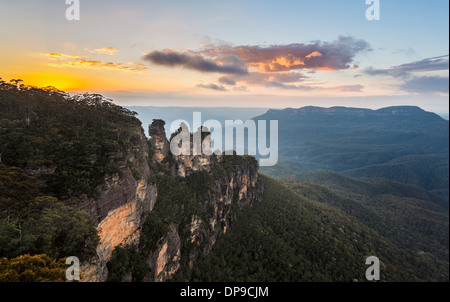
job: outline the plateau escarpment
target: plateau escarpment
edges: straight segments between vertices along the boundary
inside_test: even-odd
[[[141,134],[131,158],[126,159],[133,163],[133,168],[140,174],[140,179],[134,179],[132,171],[128,166],[122,166],[122,176],[108,176],[105,181],[99,198],[87,200],[79,206],[98,218],[98,232],[100,239],[98,250],[98,260],[91,263],[98,266],[97,276],[88,279],[103,281],[107,279],[115,281],[135,280],[156,281],[167,281],[179,271],[188,272],[197,258],[210,252],[219,235],[225,233],[232,225],[233,221],[243,207],[249,206],[262,198],[262,189],[258,185],[258,165],[256,160],[251,157],[212,155],[189,155],[194,152],[185,152],[188,147],[192,151],[192,144],[186,145],[186,149],[179,155],[173,155],[170,151],[170,143],[165,134],[163,120],[155,120],[149,128],[150,139],[145,143],[146,138]],[[141,268],[139,276],[135,272],[131,271],[124,275],[119,268],[128,268],[132,266],[119,258],[121,253],[138,255]],[[203,135],[202,140],[203,146],[209,146],[209,136]],[[147,158],[140,161],[136,158]]]

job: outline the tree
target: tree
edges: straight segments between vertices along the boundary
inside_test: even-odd
[[[41,212],[29,219],[24,226],[27,230],[29,235],[34,240],[30,240],[33,244],[29,249],[39,253],[43,252],[53,257],[57,258],[73,256],[80,258],[88,258],[95,255],[95,249],[99,242],[99,238],[96,229],[91,222],[88,214],[82,211],[78,211],[60,202],[50,200],[49,205],[45,206]]]
[[[35,184],[36,178],[27,175],[22,169],[15,167],[10,167],[0,164],[0,217],[6,218],[7,221],[13,224],[17,224],[27,213],[30,207],[38,193],[38,190]]]
[[[17,86],[15,87],[19,87],[20,83],[24,81],[21,79],[12,79],[11,78],[10,83],[14,83],[13,84]]]
[[[66,282],[65,273],[65,264],[63,260],[55,261],[47,255],[43,254],[33,256],[26,254],[9,260],[6,258],[0,258],[0,282]]]
[[[2,156],[5,150],[8,145],[8,143],[6,143],[3,147],[0,152],[0,165],[2,162]]]

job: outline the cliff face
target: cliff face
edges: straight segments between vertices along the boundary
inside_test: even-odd
[[[153,253],[148,258],[148,262],[152,270],[152,275],[146,280],[153,281],[166,281],[172,277],[182,265],[187,265],[191,268],[197,257],[201,254],[209,254],[219,235],[226,233],[229,228],[232,227],[234,220],[240,211],[245,207],[250,206],[255,202],[260,201],[262,197],[262,190],[257,184],[258,173],[255,166],[248,165],[239,168],[214,182],[210,189],[207,196],[200,201],[202,208],[207,209],[199,215],[193,215],[184,223],[172,224],[169,231],[160,242]],[[181,264],[181,253],[188,253],[188,255],[182,255],[189,260]],[[184,236],[180,235],[184,232]]]
[[[169,280],[183,265],[187,265],[191,268],[197,257],[201,254],[208,254],[211,250],[219,235],[224,234],[232,225],[235,218],[242,209],[262,199],[263,189],[257,184],[258,174],[258,165],[255,159],[244,160],[240,157],[219,155],[220,156],[193,155],[193,135],[188,133],[185,137],[191,137],[190,144],[181,145],[181,155],[171,156],[164,152],[169,144],[165,136],[157,135],[151,138],[152,143],[155,147],[154,160],[165,165],[166,170],[174,177],[188,177],[197,171],[205,172],[216,175],[211,183],[205,184],[207,193],[197,200],[203,210],[199,214],[195,214],[177,224],[171,224],[168,232],[159,242],[153,252],[148,256],[147,261],[152,273],[146,280],[159,282]],[[150,133],[160,133],[164,129],[155,130],[164,125],[157,120],[150,127]],[[203,135],[202,140],[203,146],[208,149],[210,142],[208,135]],[[186,131],[180,128],[178,134]],[[238,158],[242,160],[234,161]]]
[[[175,224],[171,224],[169,232],[165,236],[162,241],[158,246],[150,255],[147,260],[148,267],[152,273],[147,277],[147,281],[162,282],[167,280],[177,272],[181,265],[180,263],[181,255],[181,240],[177,230],[177,226]]]
[[[165,135],[163,121],[157,119],[149,128],[149,144],[143,132],[139,132],[140,139],[132,145],[124,161],[120,163],[121,175],[117,174],[106,176],[97,199],[87,198],[77,204],[79,208],[91,214],[97,227],[100,243],[97,249],[97,257],[82,265],[83,281],[105,281],[108,276],[107,264],[111,259],[112,251],[119,246],[125,247],[131,244],[139,245],[143,223],[158,201],[158,189],[153,180],[156,175],[164,174],[174,178],[185,178],[197,171],[202,171],[211,175],[220,167],[220,171],[215,177],[209,176],[214,180],[206,184],[205,195],[199,196],[197,201],[200,212],[170,225],[167,232],[148,250],[139,252],[146,255],[146,263],[149,272],[143,280],[159,282],[167,281],[184,266],[192,267],[195,260],[200,254],[206,254],[210,252],[219,235],[224,233],[231,227],[236,216],[243,207],[249,206],[262,198],[262,189],[257,186],[258,166],[256,160],[242,160],[237,164],[227,157],[185,154],[188,147],[192,150],[192,140],[180,155],[172,155],[169,150],[170,144]],[[210,142],[207,137],[202,137],[207,146]]]
[[[100,243],[97,249],[98,258],[92,260],[84,265],[84,281],[105,281],[107,277],[106,263],[110,260],[113,249],[118,246],[138,242],[139,238],[139,230],[145,220],[146,215],[153,209],[157,199],[157,187],[149,182],[151,175],[150,170],[146,160],[150,151],[142,129],[139,134],[140,139],[132,145],[124,161],[118,163],[122,174],[107,175],[101,187],[98,188],[100,198],[86,198],[76,206],[89,213],[97,227]]]

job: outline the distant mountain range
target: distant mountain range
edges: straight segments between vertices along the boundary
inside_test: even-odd
[[[255,118],[255,120],[279,120],[279,153],[282,158],[277,166],[270,168],[262,168],[263,172],[278,177],[295,177],[295,173],[320,169],[331,170],[353,177],[378,177],[415,185],[433,191],[448,201],[449,167],[449,122],[437,115],[412,106],[397,106],[375,110],[355,108],[335,107],[330,108],[306,107],[298,109],[270,110],[266,113]],[[293,166],[297,167],[292,171]]]

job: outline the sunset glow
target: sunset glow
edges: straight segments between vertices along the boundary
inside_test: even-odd
[[[228,1],[226,5],[211,3],[205,5],[176,1],[170,5],[155,1],[130,1],[125,4],[119,1],[83,3],[80,21],[68,21],[64,18],[65,6],[64,1],[55,6],[53,1],[21,1],[23,5],[15,5],[17,1],[4,3],[0,12],[1,34],[3,43],[0,52],[0,76],[5,80],[20,78],[30,85],[41,86],[53,86],[64,91],[107,93],[120,97],[114,100],[122,104],[138,103],[152,105],[169,105],[163,99],[178,99],[176,103],[201,104],[195,100],[196,96],[211,96],[210,106],[226,106],[237,103],[250,107],[291,106],[297,100],[297,106],[315,105],[315,98],[329,97],[329,105],[346,105],[345,97],[376,98],[411,95],[411,99],[430,99],[430,102],[410,104],[448,113],[448,17],[445,13],[448,2],[443,0],[433,6],[420,2],[410,6],[407,0],[383,3],[383,14],[380,21],[365,20],[365,2],[339,5],[334,1],[321,0],[310,3],[260,1],[255,11],[251,1]],[[314,18],[298,14],[309,10],[316,12]],[[318,25],[326,21],[326,31]],[[374,103],[371,107],[378,108],[380,104]]]

